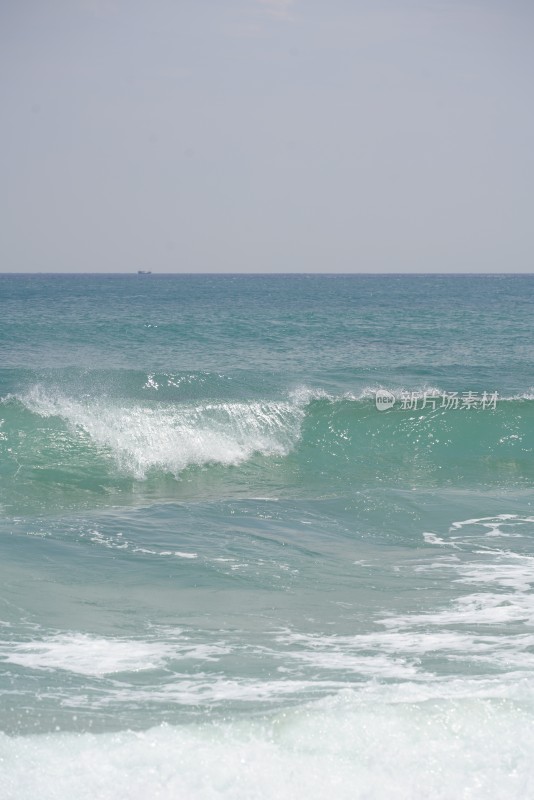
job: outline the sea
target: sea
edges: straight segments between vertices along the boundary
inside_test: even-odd
[[[534,797],[534,275],[178,275],[2,274],[0,280],[0,796],[4,800],[284,800],[288,798],[367,800],[486,800]]]

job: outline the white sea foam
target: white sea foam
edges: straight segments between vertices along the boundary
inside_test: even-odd
[[[464,583],[495,585],[515,590],[518,594],[530,591],[534,583],[534,558],[525,556],[521,557],[506,556],[512,563],[495,563],[463,565],[457,569],[460,576],[457,580]],[[482,554],[487,556],[487,551]]]
[[[430,532],[423,532],[423,537],[425,542],[429,544],[434,544],[442,546],[449,546],[456,547],[456,545],[446,541],[441,537],[434,533]]]
[[[404,386],[390,387],[385,387],[380,384],[369,385],[358,391],[348,391],[341,394],[334,394],[323,389],[305,386],[301,386],[293,390],[290,395],[293,400],[299,404],[306,405],[315,400],[327,400],[331,402],[347,401],[358,402],[371,400],[375,400],[376,393],[380,391],[385,390],[393,394],[396,400],[400,400],[406,393],[422,398],[424,393],[440,395],[445,391],[433,386],[426,384],[408,388]]]
[[[512,633],[500,635],[447,630],[446,625],[463,623],[462,611],[455,615],[448,611],[440,611],[435,614],[417,615],[382,620],[386,631],[347,636],[335,635],[304,634],[288,631],[278,636],[278,641],[288,647],[278,655],[285,660],[313,666],[324,671],[341,671],[345,680],[350,673],[379,680],[394,679],[398,682],[432,683],[441,680],[438,675],[422,667],[422,658],[439,656],[440,661],[456,662],[484,663],[500,669],[504,675],[513,670],[529,674],[534,666],[534,635]],[[477,617],[467,617],[464,624],[486,622],[477,608]],[[491,621],[495,623],[495,605],[491,605]]]
[[[162,668],[170,661],[187,658],[205,661],[215,660],[230,650],[222,644],[198,644],[187,640],[170,642],[162,641],[144,641],[91,636],[80,633],[61,633],[26,642],[0,642],[0,662],[19,665],[27,668],[41,670],[61,670],[83,675],[99,677],[121,672],[138,672]]]
[[[4,644],[0,646],[0,659],[7,663],[16,664],[33,669],[60,669],[80,674],[98,676],[125,671],[138,671],[161,667],[172,653],[170,646],[160,642],[154,643],[93,637],[80,633],[52,635],[40,641],[34,641]]]
[[[521,516],[514,514],[501,514],[491,517],[473,518],[461,521],[452,522],[445,537],[432,532],[423,532],[423,539],[429,544],[436,544],[466,551],[471,551],[474,544],[478,541],[481,546],[486,546],[488,555],[494,555],[505,552],[496,550],[493,542],[485,544],[484,539],[518,539],[532,534],[533,530],[534,516]]]
[[[95,400],[83,402],[37,386],[18,399],[31,411],[45,417],[56,416],[65,420],[74,430],[83,431],[98,445],[110,452],[122,467],[141,479],[149,469],[156,467],[177,474],[190,465],[213,463],[233,465],[243,462],[256,453],[267,455],[286,455],[300,438],[300,427],[305,414],[303,408],[294,402],[205,403],[201,405],[120,406]]]
[[[493,697],[491,684],[477,695],[475,686],[467,679],[452,699],[427,699],[424,686],[399,694],[396,688],[367,686],[364,692],[347,691],[264,719],[173,727],[163,726],[142,732],[125,731],[98,735],[61,733],[20,738],[0,735],[3,796],[10,800],[71,800],[143,800],[147,798],[201,800],[260,800],[305,798],[320,800],[330,795],[343,800],[501,800],[523,800],[534,795],[532,707],[516,702],[517,690],[510,686]]]
[[[198,559],[198,553],[194,552],[176,551],[165,549],[155,549],[152,547],[146,547],[134,544],[124,537],[122,533],[111,535],[106,535],[95,529],[93,529],[81,534],[82,538],[88,537],[91,542],[110,549],[127,550],[133,554],[150,555],[162,557],[176,557],[186,559]]]
[[[521,516],[514,514],[507,513],[489,517],[472,518],[467,520],[452,522],[450,530],[460,530],[469,526],[475,526],[477,525],[492,528],[499,525],[504,522],[509,522],[513,521],[517,526],[524,523],[534,522],[534,517],[530,516]]]
[[[303,694],[316,695],[344,688],[350,685],[347,680],[290,678],[268,680],[238,679],[201,672],[197,672],[194,677],[184,673],[175,673],[172,680],[164,684],[148,687],[123,686],[111,688],[99,698],[66,698],[62,701],[64,706],[98,708],[115,708],[121,704],[161,704],[167,707],[171,704],[199,708],[207,706],[212,709],[215,705],[225,705],[229,703],[270,705],[274,702],[286,697],[301,698]]]
[[[418,672],[416,665],[400,657],[392,657],[386,654],[366,655],[357,652],[358,648],[368,644],[363,640],[358,642],[351,642],[352,652],[338,641],[329,642],[330,647],[300,652],[293,652],[289,654],[291,658],[295,659],[302,663],[325,670],[341,671],[379,679],[402,679],[413,678]]]
[[[380,623],[389,628],[399,629],[429,626],[436,626],[441,627],[449,625],[501,625],[515,622],[534,623],[534,597],[523,593],[515,594],[507,594],[487,592],[482,592],[459,597],[453,602],[450,607],[429,613],[397,616],[383,619]]]

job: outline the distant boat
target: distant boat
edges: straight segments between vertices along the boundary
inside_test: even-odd
[[[152,274],[151,271],[139,270],[138,270],[137,274],[140,275],[148,275]]]

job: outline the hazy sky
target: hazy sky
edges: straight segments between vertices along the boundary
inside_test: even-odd
[[[0,0],[0,271],[127,272],[148,268],[156,272],[417,272],[534,272],[534,2],[530,0],[109,0]]]

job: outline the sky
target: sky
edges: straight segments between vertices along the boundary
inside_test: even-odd
[[[304,272],[534,272],[533,188],[534,184],[534,3],[528,0],[23,0],[0,0],[0,272]]]

